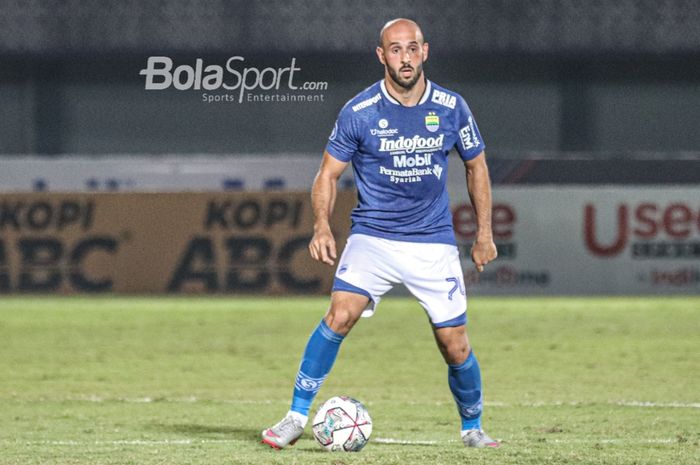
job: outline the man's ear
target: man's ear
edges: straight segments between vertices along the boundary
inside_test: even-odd
[[[378,46],[376,49],[377,56],[381,64],[386,65],[386,63],[383,48]]]
[[[427,61],[429,54],[429,45],[426,41],[422,46],[423,50],[423,62]]]

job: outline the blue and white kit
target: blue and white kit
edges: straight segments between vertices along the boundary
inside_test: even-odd
[[[454,235],[447,188],[448,155],[453,146],[463,161],[475,158],[484,150],[485,146],[471,111],[462,97],[427,80],[425,91],[418,104],[412,107],[403,106],[387,92],[385,83],[382,79],[351,99],[341,110],[326,148],[329,154],[340,161],[352,163],[358,194],[358,204],[352,213],[351,236],[339,262],[333,289],[365,294],[371,299],[365,317],[372,313],[382,295],[398,283],[403,283],[420,302],[435,326],[455,326],[466,322],[466,298],[462,273]]]

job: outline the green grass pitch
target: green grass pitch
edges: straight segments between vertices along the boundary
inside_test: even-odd
[[[484,429],[504,443],[500,450],[467,450],[459,442],[457,413],[448,389],[446,369],[434,344],[427,320],[418,304],[409,298],[391,297],[384,300],[373,318],[363,319],[344,342],[337,361],[314,406],[332,395],[350,395],[366,403],[375,423],[371,441],[361,453],[325,453],[317,446],[308,429],[296,446],[277,452],[259,444],[260,430],[279,420],[288,408],[295,373],[306,340],[327,307],[326,298],[157,298],[100,297],[96,298],[0,297],[0,464],[209,464],[518,464],[700,464],[700,297],[626,298],[471,298],[469,333],[483,371],[485,399]]]

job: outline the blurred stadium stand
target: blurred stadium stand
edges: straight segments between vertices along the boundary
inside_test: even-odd
[[[365,53],[375,45],[379,28],[388,19],[399,16],[413,17],[422,24],[429,39],[442,49],[458,53],[484,52],[555,53],[599,52],[668,53],[697,51],[700,44],[700,12],[694,0],[591,0],[584,2],[572,0],[533,0],[525,2],[506,0],[474,0],[463,2],[436,0],[431,2],[363,1],[318,0],[277,2],[253,2],[242,0],[173,0],[153,2],[130,0],[115,2],[89,2],[82,0],[26,0],[3,2],[0,23],[0,49],[10,53],[118,53],[151,50],[189,51],[195,52],[236,50],[267,53],[271,50],[290,52],[307,51],[318,52]]]
[[[267,2],[183,0],[144,2],[132,0],[110,3],[77,1],[33,0],[0,2],[0,107],[4,112],[0,130],[0,153],[10,158],[25,155],[80,155],[113,157],[122,154],[193,154],[258,155],[268,157],[292,153],[319,156],[339,108],[352,96],[383,75],[373,51],[381,24],[397,15],[414,18],[422,25],[432,51],[426,67],[428,78],[462,93],[470,104],[488,144],[496,182],[514,183],[614,181],[700,183],[699,153],[700,147],[700,3],[688,0],[496,1],[369,2],[311,1]],[[294,56],[302,79],[329,83],[324,102],[300,104],[278,103],[203,103],[198,91],[146,91],[140,72],[150,55],[168,55],[178,64],[193,64],[196,58],[222,65],[230,55],[244,56],[246,65],[282,67]],[[242,186],[233,177],[228,187]]]

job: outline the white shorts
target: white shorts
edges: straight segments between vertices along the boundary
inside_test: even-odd
[[[362,316],[367,317],[373,314],[383,295],[393,288],[394,284],[403,284],[415,296],[426,312],[433,326],[438,327],[458,326],[466,323],[466,305],[467,301],[463,276],[457,246],[437,243],[420,243],[391,240],[360,234],[352,234],[349,238],[342,254],[336,271],[333,290],[355,292],[366,296],[371,300]]]

